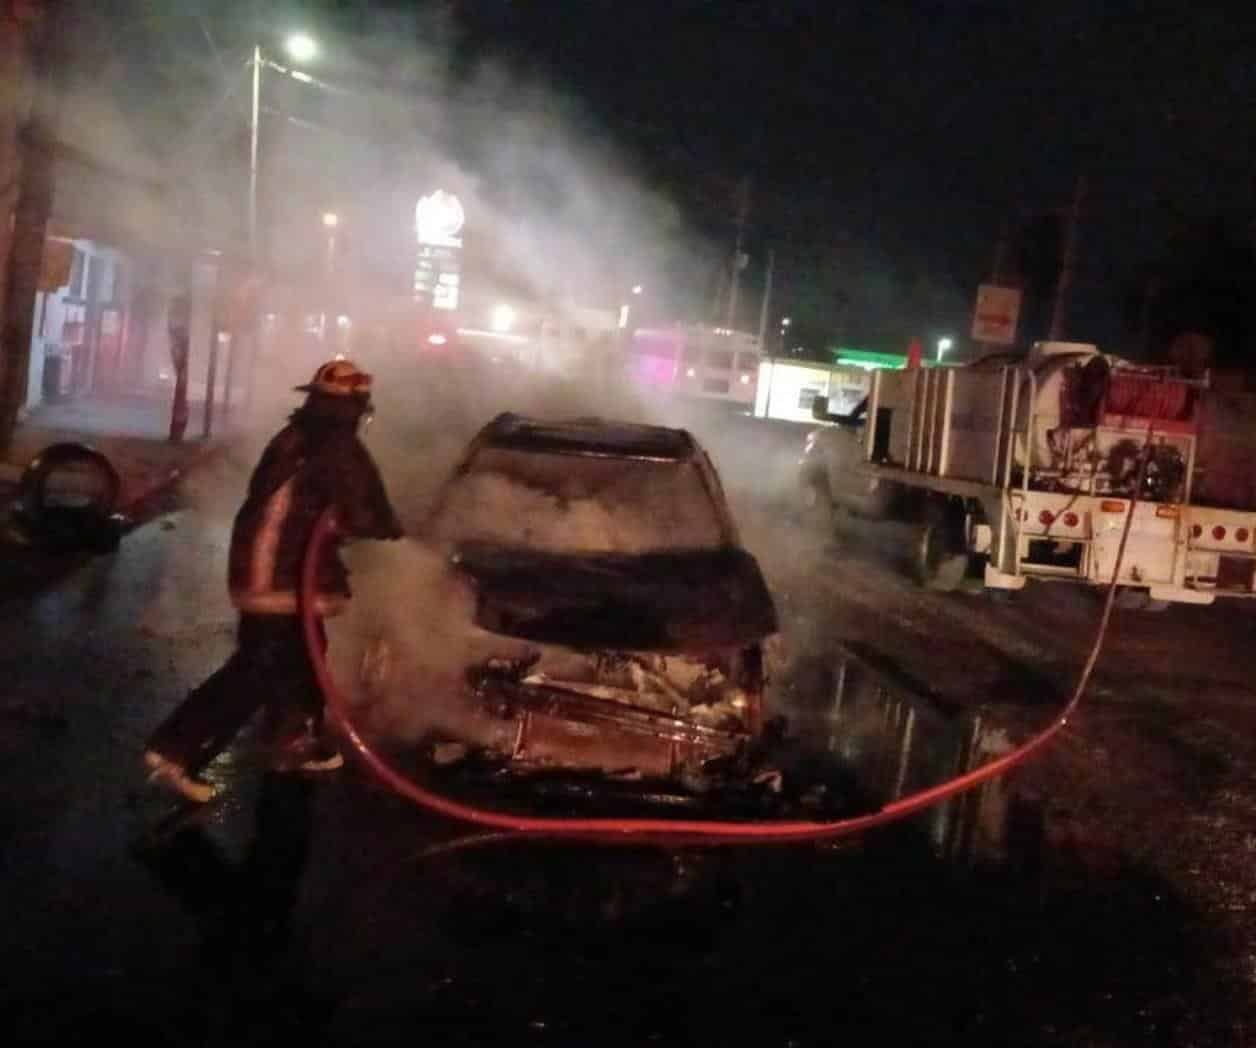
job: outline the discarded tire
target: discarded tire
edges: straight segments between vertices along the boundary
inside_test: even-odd
[[[118,546],[124,521],[114,512],[121,490],[121,478],[112,464],[100,451],[79,443],[66,442],[50,445],[28,464],[20,480],[15,515],[16,523],[32,544],[59,552],[84,551],[101,553],[114,551]]]

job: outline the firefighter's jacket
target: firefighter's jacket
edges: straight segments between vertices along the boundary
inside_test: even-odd
[[[371,455],[352,430],[318,435],[294,420],[270,441],[251,477],[248,494],[234,521],[229,558],[229,586],[232,603],[243,613],[296,615],[302,564],[317,519],[328,506],[335,507],[340,535],[393,540],[403,534]],[[337,553],[335,541],[327,544],[317,575],[316,613],[329,617],[343,610],[350,595],[348,574]]]

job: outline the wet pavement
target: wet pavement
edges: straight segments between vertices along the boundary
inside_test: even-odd
[[[0,667],[10,681],[0,705],[0,858],[4,871],[0,960],[8,974],[0,1000],[13,1043],[64,1043],[78,1037],[150,1035],[171,1044],[263,1044],[290,1034],[309,1044],[456,1042],[759,1044],[1239,1045],[1254,1019],[1245,908],[1256,894],[1239,862],[1252,835],[1253,798],[1240,672],[1208,660],[1208,618],[1193,652],[1178,652],[1171,678],[1146,654],[1176,635],[1177,613],[1130,621],[1098,681],[1093,706],[1041,761],[899,824],[832,845],[714,849],[614,848],[480,833],[421,813],[353,768],[320,779],[266,774],[248,735],[211,769],[228,793],[206,809],[188,814],[144,787],[138,761],[146,732],[231,650],[233,619],[220,587],[227,529],[240,478],[225,469],[213,484],[192,486],[183,505],[157,505],[114,555],[32,561],[6,550],[4,565],[24,564],[23,584],[5,588]],[[786,618],[786,660],[772,696],[810,759],[840,770],[850,804],[870,808],[996,757],[1046,723],[1071,677],[1093,608],[1069,594],[1048,593],[1009,609],[960,597],[918,599],[877,550],[785,532],[776,508],[734,492],[752,550],[760,556]],[[815,545],[844,599],[782,562]],[[1053,619],[1075,623],[1070,644],[1051,644]],[[1185,694],[1210,705],[1196,718],[1179,709]],[[936,620],[974,624],[950,638]]]

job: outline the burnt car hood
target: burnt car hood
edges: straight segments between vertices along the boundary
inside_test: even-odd
[[[491,632],[539,643],[580,648],[672,652],[693,652],[744,646],[777,632],[776,610],[756,560],[741,548],[634,554],[563,554],[480,543],[458,544],[451,556],[452,565],[474,581],[476,592],[476,625]]]

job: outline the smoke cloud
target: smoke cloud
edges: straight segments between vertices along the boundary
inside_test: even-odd
[[[548,370],[528,369],[501,352],[442,354],[383,333],[409,294],[415,262],[414,206],[437,187],[459,195],[466,213],[464,269],[469,310],[501,300],[575,323],[587,308],[615,314],[636,284],[644,288],[633,319],[702,317],[708,262],[717,249],[696,234],[675,204],[646,181],[592,114],[562,89],[501,56],[469,53],[446,14],[374,16],[350,38],[320,27],[321,57],[293,77],[280,50],[280,33],[229,2],[203,14],[85,8],[70,40],[59,136],[82,153],[83,171],[58,182],[57,210],[72,235],[97,237],[128,252],[134,264],[127,279],[147,296],[140,384],[170,388],[164,303],[175,290],[193,284],[192,397],[204,395],[210,367],[210,300],[248,269],[250,55],[256,42],[267,47],[259,93],[257,210],[259,243],[278,331],[252,360],[243,331],[218,346],[217,382],[233,381],[230,457],[188,483],[193,507],[220,522],[229,519],[260,450],[300,400],[292,391],[335,349],[374,373],[377,419],[366,437],[407,529],[414,531],[429,513],[437,490],[478,428],[502,410],[551,419],[593,416],[690,428],[711,453],[756,553],[779,541],[775,514],[758,509],[788,492],[802,430],[755,423],[734,411],[681,405],[627,380],[605,345]],[[347,552],[357,594],[352,614],[333,626],[337,670],[345,681],[361,681],[367,641],[387,635],[405,682],[374,709],[375,726],[411,737],[418,727],[413,710],[440,708],[430,697],[455,691],[467,660],[504,645],[473,627],[469,592],[438,550],[409,539],[397,544],[358,543]],[[553,500],[508,486],[478,492],[463,510],[465,522],[512,522],[560,520],[564,535],[609,536],[611,548],[652,549],[659,522],[632,519],[633,492],[620,492],[614,506],[578,498],[555,517]],[[306,333],[301,318],[314,311],[351,318],[336,342]],[[701,544],[706,527],[694,516],[665,523],[673,544]],[[218,581],[205,574],[204,604],[226,603]],[[324,212],[336,213],[335,243],[321,220]],[[107,183],[116,188],[103,200],[88,191]]]

